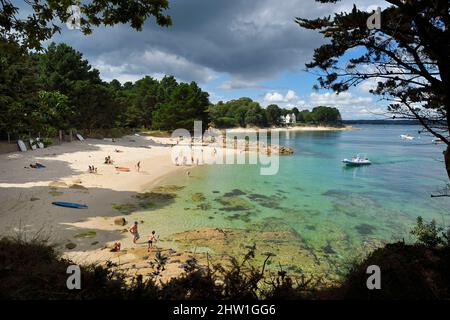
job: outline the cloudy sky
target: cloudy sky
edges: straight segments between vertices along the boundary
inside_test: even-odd
[[[228,100],[246,96],[258,101],[264,106],[275,103],[283,107],[311,108],[319,104],[339,107],[344,119],[368,119],[383,111],[384,106],[368,93],[368,84],[337,96],[329,91],[313,91],[317,76],[305,71],[305,63],[310,61],[314,49],[323,43],[323,38],[315,32],[301,29],[294,21],[295,17],[319,17],[351,9],[354,2],[362,9],[372,9],[381,4],[381,0],[344,0],[337,4],[322,4],[310,0],[171,0],[169,13],[173,20],[173,26],[169,28],[158,27],[152,18],[148,20],[142,32],[137,32],[125,25],[96,29],[91,36],[84,36],[79,31],[63,28],[62,33],[54,37],[54,42],[66,42],[84,54],[94,67],[99,69],[104,80],[134,81],[146,75],[161,78],[164,74],[173,75],[180,81],[197,81],[203,89],[209,92],[211,101]]]

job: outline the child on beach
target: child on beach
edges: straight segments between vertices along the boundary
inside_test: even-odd
[[[156,242],[157,241],[157,237],[155,231],[151,231],[153,232],[149,235],[148,240],[148,253],[153,246],[153,242]]]
[[[133,226],[129,229],[130,232],[133,236],[133,243],[136,244],[136,242],[140,237],[138,231],[138,223],[139,222],[135,221]]]
[[[119,242],[115,242],[112,249],[109,251],[114,252],[119,252],[121,249],[121,243]]]

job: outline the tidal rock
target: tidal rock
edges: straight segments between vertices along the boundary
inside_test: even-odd
[[[127,224],[127,222],[125,218],[121,217],[114,219],[114,224],[116,225],[123,226]]]

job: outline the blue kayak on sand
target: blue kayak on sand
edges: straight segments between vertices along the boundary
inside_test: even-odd
[[[87,205],[75,203],[69,202],[52,202],[53,205],[65,207],[81,209],[87,209],[88,207]]]

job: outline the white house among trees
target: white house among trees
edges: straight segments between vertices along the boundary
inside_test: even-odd
[[[281,116],[281,123],[287,125],[291,124],[295,124],[296,122],[296,117],[294,113],[290,114],[285,115],[287,116]]]

